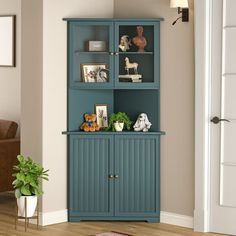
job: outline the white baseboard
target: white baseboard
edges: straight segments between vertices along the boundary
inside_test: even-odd
[[[68,211],[66,208],[65,210],[61,210],[57,211],[44,213],[40,212],[39,215],[39,225],[44,226],[55,224],[67,222],[68,220]],[[33,224],[37,224],[37,223],[36,219],[30,219],[30,221],[29,222]],[[24,221],[24,220],[25,219],[21,220]]]
[[[180,226],[182,227],[193,228],[193,217],[183,215],[167,212],[165,212],[161,211],[160,216],[160,222],[163,223],[175,225]],[[43,213],[40,214],[40,225],[44,226],[48,225],[61,223],[69,221],[68,220],[68,213],[67,209],[63,210],[51,212]],[[34,220],[30,221],[30,222],[35,224],[37,222]]]
[[[61,223],[69,221],[68,220],[68,213],[67,209],[58,211],[43,213],[41,216],[41,225],[44,226],[48,225]]]
[[[209,215],[207,210],[201,210],[195,209],[194,212],[194,231],[201,232],[209,232],[209,225],[208,218],[209,220]]]
[[[160,222],[163,223],[175,225],[189,228],[193,228],[193,217],[183,215],[167,212],[165,212],[161,211],[160,216]]]

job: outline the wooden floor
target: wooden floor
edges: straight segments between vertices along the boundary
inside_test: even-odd
[[[164,224],[139,222],[91,222],[69,223],[65,223],[44,227],[39,230],[38,231],[34,225],[30,225],[30,227],[25,234],[23,224],[18,225],[18,230],[14,230],[14,202],[15,200],[13,194],[7,193],[9,194],[0,194],[0,236],[92,236],[98,233],[113,231],[117,231],[137,236],[199,236],[203,235],[207,236],[211,236],[215,235],[219,236],[219,234],[211,234],[195,233],[190,229]]]

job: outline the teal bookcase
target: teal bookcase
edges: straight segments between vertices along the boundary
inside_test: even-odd
[[[69,221],[94,220],[143,220],[151,222],[159,222],[160,218],[160,137],[165,133],[160,131],[160,29],[161,19],[88,19],[66,18],[68,37],[67,43],[68,59],[67,107],[68,111],[67,130],[62,133],[68,135],[68,197]],[[83,114],[88,113],[94,113],[94,104],[108,104],[108,114],[121,111],[127,113],[131,120],[135,121],[140,113],[147,113],[152,125],[149,132],[108,132],[104,131],[94,132],[82,132],[78,129],[83,122]],[[85,82],[81,70],[81,65],[97,63],[105,64],[109,72],[108,82]],[[139,25],[143,26],[145,37],[148,42],[144,52],[139,52],[133,44],[128,52],[123,52],[119,49],[120,37],[128,34],[131,38],[137,36],[136,29]],[[119,81],[119,75],[125,74],[125,57],[139,64],[138,71],[142,76],[142,83],[123,82]],[[88,51],[86,42],[90,41],[106,41],[106,46],[103,51],[95,52]]]

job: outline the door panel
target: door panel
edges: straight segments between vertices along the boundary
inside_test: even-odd
[[[236,10],[236,1],[234,0],[226,0],[225,3],[225,7],[224,22],[224,26],[231,26],[235,25],[236,19],[235,8]]]
[[[236,16],[235,18],[236,7],[235,0],[212,0],[212,30],[211,67],[212,78],[211,91],[211,106],[212,116],[218,116],[223,119],[227,119],[231,122],[222,121],[217,124],[211,124],[211,145],[210,149],[211,153],[210,186],[210,231],[232,235],[236,235],[236,227],[235,223],[236,215],[236,159],[236,147],[235,143],[236,137],[236,107],[235,103],[236,99],[236,51]]]
[[[221,106],[222,114],[223,116],[229,118],[230,120],[232,119],[236,119],[236,113],[235,104],[232,102],[235,98],[236,79],[236,74],[234,75],[226,75],[222,77],[222,92],[221,96],[222,102],[222,108]]]
[[[158,217],[159,205],[159,196],[158,192],[159,180],[159,175],[157,171],[159,168],[159,157],[158,152],[159,148],[158,143],[158,137],[149,137],[141,135],[123,136],[120,135],[115,137],[115,145],[116,149],[115,154],[115,174],[119,176],[115,181],[115,216],[154,216]]]
[[[113,184],[108,178],[108,175],[113,172],[113,156],[112,152],[113,148],[113,140],[112,136],[106,135],[76,135],[70,137],[70,178],[70,200],[69,204],[70,208],[70,216],[108,216],[113,215]]]
[[[222,180],[221,189],[221,196],[220,203],[222,206],[229,207],[236,207],[236,184],[231,181],[236,179],[236,164],[232,165],[232,163],[223,163],[221,168],[222,177],[221,175]]]
[[[235,140],[236,128],[236,122],[231,120],[230,120],[231,121],[230,123],[226,123],[221,125],[221,162],[225,162],[229,163],[236,164],[236,156],[235,158],[236,150]],[[235,170],[236,172],[236,169]],[[236,182],[235,183],[236,185]]]
[[[231,73],[235,72],[236,51],[236,43],[235,45],[236,39],[236,28],[231,26],[225,26],[223,30],[223,59],[223,74],[227,73]]]

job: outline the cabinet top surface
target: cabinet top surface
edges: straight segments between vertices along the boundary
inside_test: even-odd
[[[159,131],[145,132],[138,132],[130,131],[114,132],[108,131],[92,132],[75,131],[63,131],[62,134],[67,135],[92,135],[96,134],[101,135],[163,135],[167,134],[163,131]]]
[[[150,22],[157,21],[162,21],[165,19],[163,18],[63,18],[64,21],[72,22],[73,20],[74,22],[89,21],[93,22],[100,21],[110,21],[108,22],[112,21],[117,22],[128,21],[132,22],[133,20],[133,22],[138,21]]]

